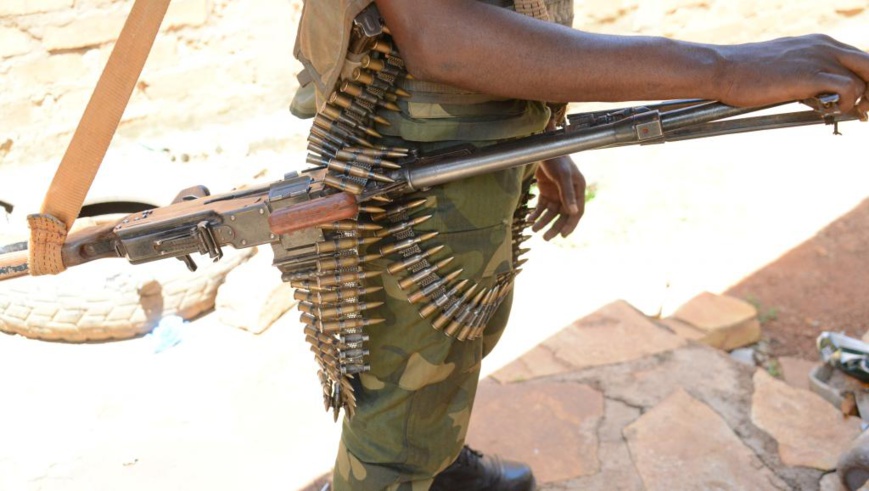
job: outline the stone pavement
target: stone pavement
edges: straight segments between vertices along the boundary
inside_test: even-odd
[[[858,418],[842,416],[839,410],[811,391],[790,385],[753,366],[735,360],[724,351],[678,335],[663,322],[656,322],[622,301],[614,302],[570,325],[482,382],[468,440],[473,447],[533,464],[541,490],[815,490],[832,491],[840,489],[834,469],[838,458],[861,431]],[[795,379],[807,380],[807,371]]]

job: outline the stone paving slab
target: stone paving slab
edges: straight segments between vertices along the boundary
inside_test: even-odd
[[[722,327],[736,325],[754,319],[757,314],[756,309],[751,304],[736,298],[724,295],[718,295],[708,292],[703,292],[690,300],[680,307],[674,312],[673,317],[705,331],[709,331]]]
[[[635,464],[645,484],[645,489],[652,491],[674,491],[704,489],[727,490],[784,490],[788,488],[739,438],[719,414],[681,389],[679,389],[623,430]]]
[[[663,321],[677,333],[716,348],[728,351],[758,342],[761,337],[761,329],[755,307],[745,301],[725,295],[717,295],[707,292],[703,292],[690,300],[675,311],[672,317]]]
[[[815,393],[794,388],[762,371],[757,371],[754,376],[755,392],[752,403],[752,422],[777,439],[782,462],[790,466],[802,466],[825,470],[834,470],[839,456],[860,433],[860,419],[852,416],[842,416],[841,412]]]
[[[845,451],[859,430],[834,407],[809,391],[791,387],[755,367],[734,361],[727,353],[700,343],[682,339],[672,343],[674,336],[623,302],[615,302],[574,323],[484,381],[468,442],[486,451],[493,449],[512,458],[535,463],[542,491],[592,490],[785,489],[839,491],[832,465],[809,465]],[[812,447],[820,454],[796,461],[791,434],[805,440],[799,451]],[[646,345],[645,334],[650,334],[658,343],[644,354],[625,345],[629,331],[631,344]],[[563,475],[553,463],[559,459],[570,463]],[[570,403],[583,392],[590,400]],[[579,355],[588,352],[593,353],[584,364]],[[798,412],[806,413],[805,423],[795,417]],[[632,354],[613,353],[616,346]],[[593,346],[587,351],[582,347],[585,340]],[[609,344],[609,351],[596,348]],[[564,437],[578,439],[568,443]]]
[[[558,490],[609,491],[613,490],[628,491],[641,491],[645,490],[642,480],[634,464],[629,450],[622,434],[622,429],[641,416],[640,410],[615,400],[605,398],[604,405],[605,409],[603,418],[597,430],[598,447],[597,452],[600,463],[600,471],[596,474],[579,477],[559,482],[552,482],[544,484],[542,489],[553,491]]]
[[[499,384],[490,380],[480,384],[467,440],[472,447],[510,458],[518,451],[523,454],[523,460],[532,466],[538,479],[545,482],[553,482],[599,473],[600,467],[596,430],[604,413],[604,400],[601,393],[586,385],[567,382],[547,382],[523,384]]]
[[[534,348],[516,362],[512,363],[493,375],[497,380],[504,382],[522,380],[591,367],[625,362],[672,350],[686,344],[683,339],[658,326],[625,301],[616,301],[579,320]]]

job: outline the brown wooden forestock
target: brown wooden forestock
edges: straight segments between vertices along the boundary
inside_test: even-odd
[[[276,210],[270,214],[268,221],[270,230],[276,234],[285,234],[335,221],[355,218],[358,213],[358,204],[355,196],[349,193],[343,192],[321,198],[317,198]]]

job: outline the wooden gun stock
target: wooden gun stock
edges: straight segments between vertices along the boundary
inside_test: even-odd
[[[358,204],[355,197],[349,193],[344,192],[303,202],[273,211],[268,218],[269,228],[274,234],[286,234],[297,231],[336,221],[355,218],[358,213]]]

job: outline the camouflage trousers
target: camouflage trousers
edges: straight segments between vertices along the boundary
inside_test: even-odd
[[[385,302],[370,317],[386,318],[385,323],[369,328],[371,371],[360,375],[354,381],[358,407],[354,418],[344,421],[341,441],[333,474],[333,491],[407,490],[420,491],[428,490],[434,476],[456,459],[464,443],[478,382],[483,357],[495,346],[507,322],[513,295],[506,298],[485,329],[484,336],[472,341],[457,341],[433,329],[429,319],[422,319],[415,305],[410,304],[394,278],[385,272],[374,284],[385,287],[372,301]],[[509,272],[512,267],[511,229],[513,213],[518,203],[523,179],[528,179],[529,169],[516,168],[433,188],[425,194],[434,211],[434,217],[418,227],[420,232],[438,230],[437,241],[456,258],[451,265],[465,269],[459,278],[469,278],[485,287],[493,284],[497,275]],[[384,260],[378,267],[383,269],[389,261]]]

